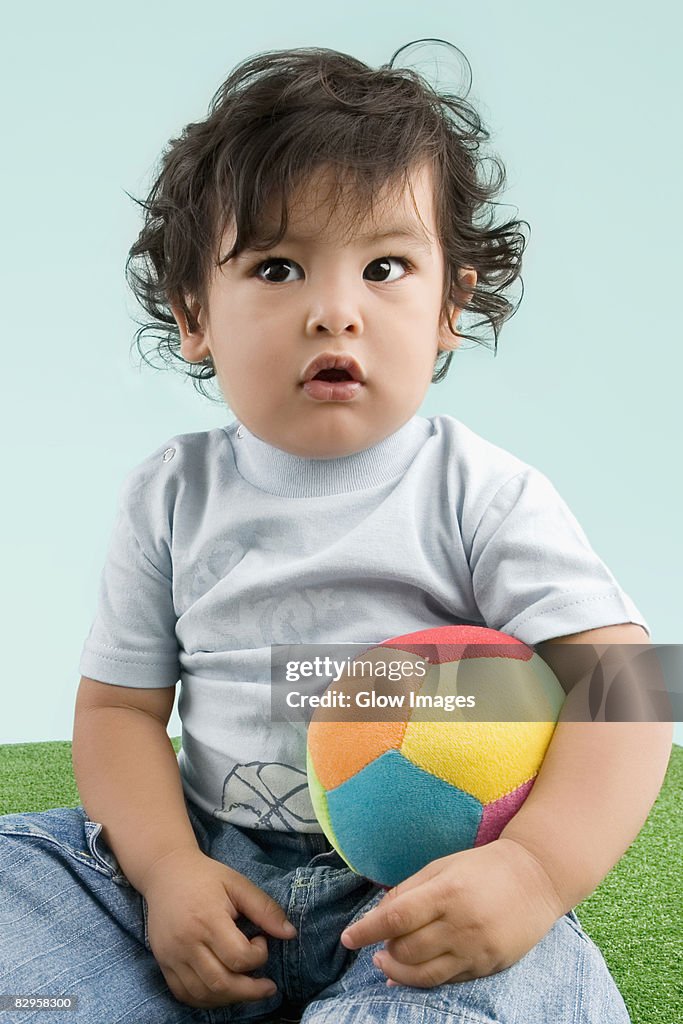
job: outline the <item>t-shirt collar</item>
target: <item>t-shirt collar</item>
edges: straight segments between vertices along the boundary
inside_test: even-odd
[[[249,431],[245,425],[235,421],[224,428],[232,446],[237,470],[244,479],[256,487],[272,494],[290,497],[307,497],[322,496],[377,487],[403,474],[425,442],[431,431],[429,420],[415,414],[402,427],[370,447],[345,456],[321,459],[296,455],[267,443]]]

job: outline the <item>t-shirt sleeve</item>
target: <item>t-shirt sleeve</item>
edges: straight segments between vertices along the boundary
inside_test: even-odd
[[[173,594],[168,487],[156,467],[163,464],[159,455],[153,462],[151,458],[130,473],[120,489],[118,508],[100,581],[95,617],[83,647],[79,664],[80,674],[102,682],[132,687],[151,688],[175,685],[180,675]]]
[[[473,537],[470,558],[474,596],[478,607],[488,626],[509,634],[532,646],[550,638],[631,621],[650,631],[645,619],[592,548],[581,526],[547,477],[535,468],[528,466],[501,486],[487,506]]]

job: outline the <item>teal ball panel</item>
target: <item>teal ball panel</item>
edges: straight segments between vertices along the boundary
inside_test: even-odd
[[[337,787],[326,792],[330,819],[341,851],[359,873],[380,885],[391,887],[418,871],[433,860],[474,846],[478,829],[483,815],[483,806],[479,800],[417,766],[395,750],[389,750]]]

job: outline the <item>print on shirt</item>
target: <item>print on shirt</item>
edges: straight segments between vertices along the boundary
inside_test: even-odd
[[[276,830],[297,830],[297,825],[317,825],[316,817],[311,815],[311,807],[306,772],[285,763],[252,761],[248,763],[235,765],[223,781],[223,805],[214,812],[217,817],[231,821],[235,812],[241,812],[240,822],[246,827]],[[248,822],[244,820],[245,815],[251,816],[253,820]]]

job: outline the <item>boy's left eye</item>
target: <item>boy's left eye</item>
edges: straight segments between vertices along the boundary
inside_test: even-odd
[[[262,279],[276,283],[289,283],[283,277],[262,276],[261,271],[265,271],[272,266],[279,267],[279,273],[285,267],[299,267],[294,261],[283,257],[269,257],[262,261],[254,267],[252,273]],[[380,274],[387,273],[391,274],[391,263],[403,264],[407,274],[412,272],[413,266],[409,260],[403,257],[386,256],[371,261],[366,269],[378,266]],[[400,278],[383,277],[377,278],[373,276],[369,279],[381,283],[392,283]]]
[[[410,261],[403,257],[386,256],[375,260],[368,264],[368,268],[379,264],[381,268],[380,272],[384,272],[384,270],[390,263],[401,263],[405,268],[407,273],[411,273],[413,269],[413,266]],[[388,278],[382,278],[381,284],[390,279]],[[395,278],[391,280],[397,280]]]

